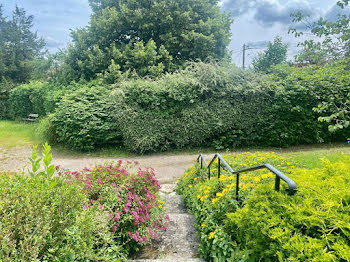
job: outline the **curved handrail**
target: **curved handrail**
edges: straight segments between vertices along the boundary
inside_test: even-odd
[[[269,170],[276,175],[275,182],[275,190],[278,191],[280,190],[280,179],[287,183],[288,187],[287,191],[288,195],[294,195],[297,190],[297,185],[293,180],[271,165],[269,164],[265,164],[235,171],[232,168],[224,159],[219,153],[216,153],[208,165],[203,154],[200,154],[197,159],[197,163],[201,162],[201,168],[203,168],[203,161],[208,171],[208,176],[209,180],[211,175],[210,170],[213,163],[218,159],[218,178],[220,178],[221,172],[221,164],[223,164],[231,174],[236,175],[236,196],[238,199],[239,183],[239,178],[241,173],[243,173],[265,168]]]

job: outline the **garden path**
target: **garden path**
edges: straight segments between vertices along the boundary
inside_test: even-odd
[[[165,202],[164,207],[165,207],[170,218],[170,221],[166,232],[160,234],[158,241],[154,240],[150,244],[146,246],[135,256],[135,260],[131,260],[128,262],[204,262],[204,260],[199,258],[198,245],[198,241],[196,237],[196,232],[194,226],[194,216],[187,214],[182,198],[175,192],[176,184],[163,184],[160,192],[160,196]]]
[[[146,167],[154,167],[157,177],[161,184],[170,183],[175,182],[196,159],[197,155],[189,154],[187,155],[162,155],[142,156],[126,158],[129,160],[136,160],[140,162],[141,166]],[[31,155],[31,147],[29,146],[6,148],[0,146],[0,171],[26,171],[29,167],[29,163],[28,159]],[[127,159],[125,158],[108,158],[64,155],[53,152],[53,162],[55,165],[59,165],[63,168],[73,170],[81,170],[85,167],[91,166],[95,164],[103,163],[107,161],[115,161],[119,159]]]

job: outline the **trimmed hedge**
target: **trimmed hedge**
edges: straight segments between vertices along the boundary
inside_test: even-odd
[[[137,153],[154,152],[197,146],[214,146],[217,150],[241,146],[270,146],[285,147],[295,145],[339,141],[345,142],[350,135],[350,127],[345,127],[334,133],[328,131],[328,123],[319,121],[320,114],[316,109],[321,101],[329,98],[329,91],[322,87],[338,80],[337,85],[346,87],[348,78],[336,77],[341,72],[328,70],[329,68],[318,68],[310,67],[304,68],[276,67],[273,75],[259,75],[251,71],[244,71],[233,66],[199,62],[189,64],[186,68],[171,74],[167,74],[156,80],[148,79],[128,79],[106,88],[99,93],[93,90],[102,85],[97,82],[79,85],[77,91],[72,92],[60,101],[52,117],[52,126],[58,136],[58,140],[77,150],[92,150],[97,147],[115,145],[122,145],[129,150]],[[317,79],[323,77],[323,84],[318,84]],[[313,77],[313,72],[318,73]],[[332,77],[328,77],[331,71]]]
[[[58,137],[54,136],[58,141],[67,144],[73,148],[79,150],[91,150],[97,147],[107,145],[114,145],[119,143],[121,135],[118,124],[113,118],[113,114],[112,110],[113,106],[109,98],[110,90],[101,86],[89,87],[81,88],[65,96],[58,105],[54,114],[49,117],[49,119],[52,123],[54,130],[49,132],[50,133],[54,132]]]

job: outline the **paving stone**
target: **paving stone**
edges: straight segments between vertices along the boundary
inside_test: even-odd
[[[167,231],[159,234],[159,240],[154,240],[148,245],[142,248],[141,250],[132,261],[137,262],[159,262],[168,262],[172,261],[187,262],[199,262],[204,260],[199,258],[198,245],[198,241],[196,235],[196,231],[194,227],[194,217],[186,213],[186,209],[181,196],[177,195],[175,191],[176,185],[171,184],[162,185],[160,196],[165,202],[164,207],[165,207],[170,218],[168,225]]]

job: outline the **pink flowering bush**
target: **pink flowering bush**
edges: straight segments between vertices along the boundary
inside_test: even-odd
[[[108,215],[109,219],[110,230],[113,232],[116,243],[122,246],[126,253],[130,253],[138,249],[139,246],[147,243],[153,239],[158,239],[158,232],[166,230],[166,221],[168,218],[164,213],[163,203],[159,198],[158,193],[160,186],[155,176],[154,170],[150,168],[143,169],[139,167],[137,161],[120,161],[103,165],[98,165],[90,169],[86,168],[80,172],[74,172],[57,168],[61,176],[65,177],[68,184],[77,184],[87,196],[89,201],[82,208],[86,210],[96,207]]]

